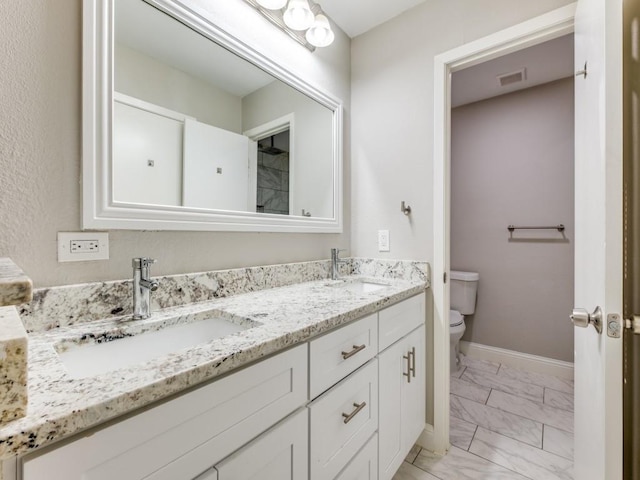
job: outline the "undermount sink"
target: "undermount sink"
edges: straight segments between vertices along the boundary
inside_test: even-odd
[[[348,280],[341,283],[332,284],[328,285],[335,288],[349,291],[355,293],[369,293],[384,289],[389,287],[390,285],[382,283],[378,283],[373,281],[359,279],[357,280]]]
[[[223,317],[218,313],[200,312],[200,313],[175,317],[164,317],[157,321],[129,321],[125,327],[119,327],[115,332],[104,332],[97,335],[84,335],[80,344],[67,340],[56,345],[58,356],[72,378],[85,378],[127,367],[133,366],[182,349],[205,344],[254,327],[258,323],[243,319],[231,319]],[[88,344],[86,338],[90,339]]]

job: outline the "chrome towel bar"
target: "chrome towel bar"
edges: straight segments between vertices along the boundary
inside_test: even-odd
[[[552,229],[558,230],[558,232],[562,232],[565,230],[565,226],[562,224],[558,224],[560,225],[550,226],[519,226],[509,225],[507,228],[509,232],[513,232],[514,230],[521,229],[533,230]]]

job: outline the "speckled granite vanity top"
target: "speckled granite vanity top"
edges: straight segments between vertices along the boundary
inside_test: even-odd
[[[428,286],[428,264],[421,262],[399,262],[352,259],[345,269],[349,275],[338,281],[327,280],[328,262],[313,262],[160,278],[166,290],[158,292],[154,313],[149,320],[132,320],[126,308],[114,303],[119,294],[126,298],[129,286],[126,281],[70,287],[65,291],[50,289],[35,292],[34,301],[20,312],[29,332],[29,402],[27,416],[0,428],[0,458],[4,459],[27,452],[124,414],[240,367],[421,292]],[[102,342],[129,336],[184,318],[195,318],[207,311],[214,311],[245,329],[208,343],[181,349],[138,364],[83,378],[71,378],[57,353],[74,349],[80,344]],[[385,287],[372,292],[357,292],[334,286],[358,279],[368,279]],[[111,294],[100,293],[100,286]]]

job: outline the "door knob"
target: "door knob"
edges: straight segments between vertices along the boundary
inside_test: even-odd
[[[576,308],[573,309],[573,313],[570,317],[574,325],[580,327],[585,328],[592,324],[599,334],[602,332],[602,312],[601,307],[597,306],[593,313],[589,313],[586,309]]]

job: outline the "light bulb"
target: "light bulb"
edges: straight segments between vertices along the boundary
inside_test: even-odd
[[[273,10],[278,10],[282,8],[286,5],[287,1],[288,0],[256,0],[259,5],[266,9]]]
[[[307,0],[289,0],[288,6],[283,16],[285,24],[290,28],[294,30],[305,30],[312,26],[314,22],[314,16],[310,8]]]
[[[315,17],[315,21],[313,25],[306,33],[306,40],[312,45],[316,47],[325,47],[331,44],[335,37],[327,17],[323,14],[319,14]]]

